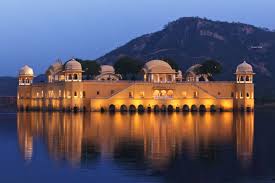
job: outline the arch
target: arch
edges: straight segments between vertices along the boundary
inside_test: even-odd
[[[25,109],[26,112],[29,112],[30,111],[30,107],[27,105]]]
[[[101,107],[100,110],[101,114],[102,113],[106,112],[105,108],[103,107]]]
[[[199,111],[202,112],[206,112],[206,106],[202,104],[202,105],[199,106]]]
[[[155,90],[153,93],[154,98],[155,97],[160,96],[160,91],[159,90]]]
[[[120,112],[127,112],[127,106],[125,105],[121,105],[120,110]]]
[[[240,81],[244,81],[244,77],[242,75],[240,78]]]
[[[160,112],[160,107],[157,105],[155,105],[154,108],[154,112]]]
[[[193,104],[191,107],[191,112],[197,112],[198,110],[197,106]]]
[[[173,94],[173,90],[168,90],[167,95],[169,97],[173,97],[174,93]]]
[[[166,90],[161,90],[161,94],[160,92],[161,96],[166,96],[167,94]]]
[[[136,108],[135,105],[131,104],[133,105],[130,105],[129,110],[129,112],[136,112]]]
[[[217,111],[217,107],[215,105],[211,105],[210,108],[210,112],[216,112]]]
[[[138,108],[138,112],[143,113],[145,110],[143,105],[139,105]]]
[[[184,106],[183,104],[183,112],[189,112],[190,111],[189,106],[185,104]]]
[[[72,80],[72,74],[69,74],[68,79],[71,80]]]
[[[175,111],[178,112],[180,112],[180,107],[176,107]]]
[[[116,108],[114,104],[111,104],[109,107],[109,112],[115,112],[116,110]]]
[[[166,105],[162,105],[161,108],[161,112],[166,112],[167,110],[167,106]]]
[[[74,106],[73,111],[76,112],[74,113],[79,112],[79,108],[76,106]]]
[[[172,105],[168,105],[167,110],[169,112],[174,112],[174,107]]]
[[[246,111],[249,112],[253,111],[252,110],[252,108],[250,107],[246,107]]]
[[[74,74],[73,77],[74,80],[77,80],[78,79],[78,75],[76,74]]]
[[[147,112],[151,112],[152,110],[152,109],[149,105],[147,108]]]

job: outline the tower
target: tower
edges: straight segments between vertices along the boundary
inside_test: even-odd
[[[253,77],[255,74],[253,71],[253,67],[245,61],[244,62],[238,65],[236,71],[235,76],[236,74],[236,84],[235,103],[235,108],[240,110],[243,111],[253,111],[254,109],[254,88]]]
[[[68,61],[65,66],[65,81],[67,82],[82,81],[82,67],[80,63],[74,59],[73,59],[69,61]]]
[[[66,98],[66,101],[64,101],[63,106],[68,110],[73,111],[80,111],[83,105],[83,83],[81,82],[82,80],[82,66],[79,62],[74,59],[72,59],[66,63],[65,66],[65,79],[64,90]]]
[[[18,109],[22,111],[26,110],[26,111],[30,110],[31,104],[31,86],[33,82],[34,74],[33,69],[26,65],[19,70],[18,81],[18,88],[17,105]]]

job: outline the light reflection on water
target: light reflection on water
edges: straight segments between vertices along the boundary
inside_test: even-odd
[[[56,162],[65,161],[73,167],[87,168],[105,159],[111,159],[114,163],[134,169],[149,169],[155,171],[162,171],[168,169],[172,161],[176,161],[180,155],[192,160],[203,160],[219,158],[219,151],[233,151],[237,159],[243,167],[249,167],[253,156],[254,128],[254,113],[241,114],[225,113],[207,113],[203,114],[197,113],[190,113],[184,114],[180,113],[166,114],[119,114],[121,113],[111,114],[92,113],[84,114],[52,113],[17,113],[17,126],[18,140],[21,152],[26,161],[31,161],[34,155],[34,143],[35,139],[42,139],[44,145],[51,159]]]

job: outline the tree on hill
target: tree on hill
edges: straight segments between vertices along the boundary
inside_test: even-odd
[[[200,66],[197,71],[200,74],[204,74],[213,75],[220,74],[222,71],[222,65],[218,62],[214,60],[207,60],[201,64],[201,68]]]
[[[96,76],[100,74],[100,64],[97,62],[93,60],[88,60],[76,59],[82,66],[83,72],[84,70],[83,74],[83,78],[89,80],[89,79],[93,79]]]
[[[171,67],[177,71],[181,68],[179,66],[173,59],[169,58],[166,58],[162,60],[166,62],[171,66]]]
[[[222,73],[222,65],[218,62],[214,60],[210,59],[205,61],[201,64],[201,66],[197,68],[195,72],[198,74],[204,75],[208,75],[208,78],[210,81],[213,80],[213,76],[218,74]]]
[[[129,57],[122,57],[115,62],[114,66],[115,70],[117,73],[122,75],[123,79],[135,80],[139,78],[139,74],[142,66],[140,61]]]

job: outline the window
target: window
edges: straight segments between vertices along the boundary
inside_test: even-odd
[[[243,93],[241,91],[240,93],[240,97],[242,100],[243,96]]]
[[[183,90],[182,95],[185,99],[187,95],[187,92],[185,91],[184,92]]]
[[[193,97],[196,98],[198,97],[198,92],[196,91],[193,93]]]
[[[250,77],[248,76],[246,76],[246,81],[250,81]]]
[[[248,92],[246,95],[247,98],[250,98],[250,94]]]
[[[234,98],[234,92],[231,92],[231,97]]]
[[[74,95],[76,98],[77,96],[77,92],[75,90]]]
[[[101,92],[97,91],[97,95],[100,95],[100,93]]]
[[[84,90],[83,92],[83,98],[87,97],[86,96],[86,92]]]
[[[76,74],[74,74],[74,80],[77,80],[78,79],[78,75]]]
[[[240,78],[241,81],[244,81],[244,77],[242,75]]]
[[[129,98],[133,98],[133,92],[129,92]]]
[[[72,76],[73,75],[69,74],[69,80],[72,80]]]
[[[221,95],[220,91],[219,93],[218,91],[218,95]]]
[[[114,90],[111,90],[111,95],[112,95],[116,92]]]

